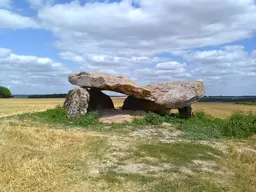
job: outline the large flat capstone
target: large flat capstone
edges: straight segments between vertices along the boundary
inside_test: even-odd
[[[150,98],[150,91],[140,85],[134,81],[126,77],[122,76],[114,76],[96,72],[81,72],[79,73],[74,73],[69,76],[69,82],[74,85],[81,86],[87,88],[96,88],[100,90],[105,90],[117,92],[136,97],[137,98],[143,98],[147,97]]]
[[[188,106],[197,101],[202,97],[203,97],[205,92],[203,83],[201,82],[195,81],[197,82],[193,82],[175,81],[177,82],[172,82],[158,83],[146,86],[145,88],[149,90],[150,90],[150,96],[149,98],[145,97],[144,99],[152,100],[150,99],[154,98],[154,100],[153,101],[159,105],[163,106],[166,108],[173,109],[177,109],[182,108]]]
[[[138,83],[124,76],[116,76],[108,75],[103,73],[91,72],[81,72],[79,73],[74,73],[69,76],[69,81],[71,84],[81,86],[87,88],[96,88],[100,90],[105,90],[112,91],[125,94],[139,99],[143,99],[151,101],[166,108],[171,109],[177,109],[189,106],[193,103],[197,101],[204,96],[204,87],[203,83],[198,81],[192,82],[179,81],[173,82],[168,82],[158,83],[150,85],[144,86],[139,85]]]

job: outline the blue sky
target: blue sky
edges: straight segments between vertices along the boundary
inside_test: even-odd
[[[206,88],[206,95],[256,95],[256,65],[256,38],[255,34],[256,26],[256,6],[254,0],[240,0],[236,1],[226,0],[197,0],[193,1],[185,0],[123,0],[116,1],[92,0],[88,1],[82,0],[0,0],[0,85],[9,87],[14,94],[64,93],[73,87],[67,81],[69,73],[80,71],[97,71],[117,75],[121,74],[129,77],[144,85],[164,81],[203,81]]]

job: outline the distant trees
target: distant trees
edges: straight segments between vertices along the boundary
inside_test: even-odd
[[[199,101],[200,102],[256,102],[256,96],[206,96],[202,97]]]
[[[43,95],[29,95],[28,98],[32,99],[47,98],[66,98],[67,94],[45,94]]]
[[[0,86],[0,98],[10,98],[12,96],[11,92],[8,88]]]

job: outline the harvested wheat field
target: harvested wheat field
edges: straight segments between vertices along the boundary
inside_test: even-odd
[[[32,112],[43,111],[47,109],[53,108],[57,105],[62,105],[64,101],[64,99],[0,99],[0,117],[2,117],[23,113]],[[256,113],[256,106],[244,105],[240,105],[232,103],[207,103],[199,102],[201,103],[196,103],[192,105],[194,111],[203,111],[215,117],[218,117],[223,118],[227,117],[234,112],[239,110],[244,111],[255,111]],[[126,97],[112,97],[112,99],[116,108],[118,108],[122,106],[123,102]],[[171,111],[174,112],[178,112],[175,110]]]
[[[246,117],[234,126],[233,132],[219,132],[218,126],[229,125],[229,120],[213,120],[201,115],[201,119],[184,120],[175,118],[166,122],[158,116],[150,115],[133,123],[107,124],[98,122],[94,114],[89,114],[82,119],[71,122],[65,120],[63,109],[54,107],[63,103],[64,99],[0,99],[0,192],[79,192],[83,191],[94,192],[104,191],[114,192],[127,191],[134,192],[138,191],[151,192],[217,192],[221,191],[234,192],[256,192],[256,138],[254,134],[240,136],[241,132],[238,126],[250,126],[254,131],[254,124],[242,124],[245,119],[255,118],[254,114],[236,116],[240,118]],[[223,103],[195,103],[194,110],[202,110],[214,116],[219,117],[229,116],[235,109],[256,111],[256,107]],[[118,107],[122,104],[123,98],[113,98],[114,102]],[[230,136],[237,129],[239,134]],[[179,126],[182,120],[182,127]]]
[[[16,99],[0,99],[0,117],[2,117],[14,115],[23,113],[34,112],[43,111],[48,109],[53,108],[57,105],[59,105],[63,104],[64,100],[65,99],[18,99],[14,98]]]

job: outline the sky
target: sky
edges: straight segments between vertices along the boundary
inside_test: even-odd
[[[177,81],[203,81],[206,89],[206,95],[256,95],[256,4],[254,0],[141,0],[8,0],[0,0],[0,85],[10,88],[13,94],[38,94],[65,93],[74,87],[68,82],[68,77],[72,72],[87,71],[107,73],[113,75],[124,75],[144,85],[160,82]]]

